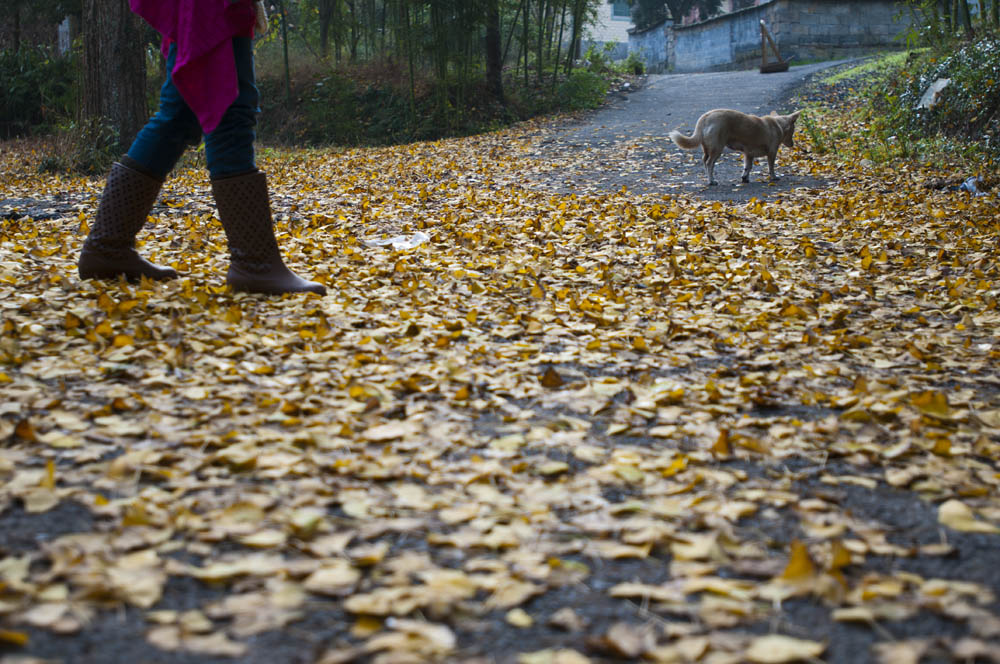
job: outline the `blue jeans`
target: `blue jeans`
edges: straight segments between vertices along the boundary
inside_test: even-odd
[[[208,134],[203,134],[197,117],[181,96],[173,82],[171,73],[176,57],[176,44],[171,45],[166,63],[167,79],[161,89],[159,109],[138,134],[127,154],[152,174],[163,179],[173,168],[188,147],[197,145],[204,138],[207,166],[211,177],[215,179],[255,171],[254,141],[259,95],[255,82],[252,40],[248,37],[236,37],[232,40],[238,80],[238,96],[225,113],[218,127]]]

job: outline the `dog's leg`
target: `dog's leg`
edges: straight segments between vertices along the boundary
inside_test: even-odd
[[[767,155],[768,164],[769,168],[769,175],[771,180],[774,181],[780,180],[780,177],[776,174],[775,170],[776,156],[776,152]]]
[[[752,167],[754,163],[754,159],[748,154],[744,153],[744,168],[742,176],[742,183],[749,183],[749,175],[751,171]]]
[[[716,162],[721,155],[721,150],[712,154],[706,146],[705,151],[704,159],[703,159],[710,186],[718,185],[718,182],[714,178],[714,167]]]

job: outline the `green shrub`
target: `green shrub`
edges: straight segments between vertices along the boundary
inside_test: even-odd
[[[261,133],[265,138],[284,143],[297,143],[309,145],[350,145],[394,143],[411,139],[420,132],[420,122],[415,121],[415,117],[425,123],[436,121],[444,122],[432,106],[432,101],[425,98],[418,99],[419,112],[414,114],[408,94],[386,84],[369,83],[363,87],[349,78],[334,73],[326,73],[315,80],[300,82],[293,93],[293,105],[289,108],[283,89],[277,80],[260,80],[263,114]]]
[[[943,91],[939,102],[933,109],[913,109],[913,120],[915,124],[938,131],[948,136],[957,136],[974,140],[984,140],[991,149],[1000,150],[1000,133],[996,132],[1000,124],[1000,40],[992,37],[966,45],[942,60],[929,62],[920,75],[915,77],[900,93],[900,103],[911,108],[915,106],[926,88],[939,78],[950,78],[951,82]]]
[[[0,51],[0,137],[9,138],[49,130],[72,114],[75,102],[76,68],[72,58],[54,57],[47,50],[40,48],[23,48],[18,51],[8,50]]]
[[[353,81],[336,75],[328,75],[315,82],[311,90],[303,96],[302,109],[304,114],[305,128],[302,138],[310,144],[353,144],[357,142],[362,130],[355,102],[357,92]]]
[[[562,108],[570,110],[580,110],[596,108],[604,101],[608,88],[608,81],[603,77],[590,71],[579,71],[574,72],[558,86],[557,99]]]
[[[591,43],[584,55],[584,60],[588,71],[595,73],[606,73],[612,70],[611,59],[611,54],[614,48],[614,43],[605,43],[601,48],[597,48],[597,44]]]
[[[297,71],[291,82],[291,104],[288,99],[282,73],[262,67],[258,83],[261,93],[262,114],[258,128],[262,140],[272,143],[316,146],[339,145],[383,145],[418,140],[430,140],[496,130],[521,120],[547,113],[595,108],[603,103],[613,72],[597,73],[579,69],[568,77],[548,71],[539,79],[533,71],[527,84],[521,75],[506,77],[504,84],[506,104],[497,104],[486,89],[483,72],[472,69],[461,76],[453,71],[443,83],[427,76],[418,76],[411,87],[408,76],[399,74],[399,68],[369,64],[336,72],[326,67]]]
[[[926,51],[914,54],[894,66],[877,82],[866,89],[866,118],[875,135],[892,138],[898,146],[905,147],[914,142],[941,136],[976,142],[988,151],[1000,152],[1000,42],[995,38],[986,38],[977,42],[967,43],[948,53]],[[950,79],[933,108],[917,108],[921,98],[930,85],[939,78]]]
[[[819,154],[824,154],[828,152],[828,148],[823,134],[818,128],[812,119],[809,112],[801,114],[801,126],[809,138],[812,145],[813,151]]]
[[[635,51],[630,51],[626,59],[616,64],[616,69],[626,74],[641,75],[645,73],[645,64]]]
[[[103,118],[93,118],[84,121],[70,128],[72,147],[69,166],[74,171],[86,174],[97,175],[105,173],[110,167],[121,151],[120,138],[117,129],[107,120]]]

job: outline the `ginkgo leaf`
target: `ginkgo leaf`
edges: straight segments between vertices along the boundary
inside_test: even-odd
[[[407,421],[401,421],[375,426],[365,431],[363,435],[365,439],[375,442],[380,442],[404,437],[418,432],[420,429],[419,423]]]
[[[17,631],[0,629],[0,642],[19,647],[23,647],[28,645],[30,639],[27,633]]]
[[[345,561],[338,561],[327,565],[312,573],[303,583],[303,587],[310,592],[326,595],[344,595],[349,593],[361,578],[361,572]]]
[[[798,540],[793,540],[790,546],[788,563],[778,579],[786,583],[795,584],[808,583],[815,579],[818,570],[805,544]]]
[[[505,619],[507,623],[520,628],[526,628],[531,626],[534,622],[533,618],[526,612],[522,609],[516,608],[507,612]]]
[[[940,504],[938,512],[938,519],[941,524],[958,531],[994,534],[1000,534],[1000,527],[985,521],[978,520],[971,509],[967,505],[956,499],[952,499]]]
[[[518,664],[589,664],[592,660],[573,649],[547,649],[528,653],[519,654],[517,660]]]
[[[804,661],[819,657],[825,650],[827,646],[823,643],[795,638],[781,635],[774,634],[755,638],[745,652],[745,657],[755,664],[781,664]]]
[[[879,643],[872,646],[880,664],[919,664],[925,653],[930,649],[932,642],[928,639],[912,639],[904,641]]]
[[[287,540],[287,535],[283,531],[272,529],[265,529],[239,539],[240,543],[246,546],[256,548],[272,548],[282,546]]]
[[[552,389],[563,386],[565,382],[563,378],[556,372],[554,368],[548,367],[541,377],[541,383],[544,387]]]

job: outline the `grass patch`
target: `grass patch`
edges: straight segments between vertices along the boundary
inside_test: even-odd
[[[904,66],[909,59],[930,49],[916,49],[918,50],[893,52],[875,56],[857,65],[845,68],[821,77],[820,82],[827,85],[835,85],[844,82],[867,78],[871,76],[898,69]]]

